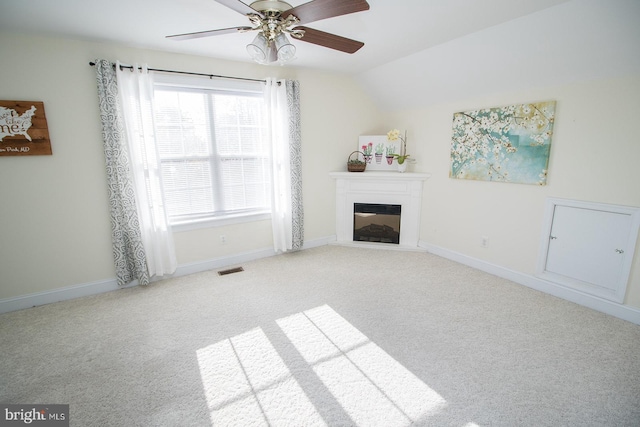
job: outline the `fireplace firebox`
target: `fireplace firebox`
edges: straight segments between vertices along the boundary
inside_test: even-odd
[[[360,203],[354,203],[353,237],[353,241],[358,242],[374,242],[396,244],[400,244],[400,231],[401,205]]]

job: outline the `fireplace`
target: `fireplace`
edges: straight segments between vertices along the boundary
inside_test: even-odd
[[[353,242],[375,242],[395,244],[400,244],[401,205],[362,203],[354,203],[353,238]]]
[[[418,249],[418,242],[420,234],[420,216],[422,202],[423,182],[431,176],[423,173],[406,173],[374,171],[365,173],[333,172],[329,175],[336,180],[336,243],[341,245],[376,247],[389,249],[408,250]],[[364,211],[358,212],[358,205],[364,205]],[[377,210],[381,205],[385,208],[381,212]]]

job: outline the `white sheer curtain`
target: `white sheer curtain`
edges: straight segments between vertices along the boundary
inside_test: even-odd
[[[132,69],[122,68],[118,62],[116,66],[117,74],[118,90],[122,105],[125,132],[130,154],[135,196],[140,224],[143,245],[146,253],[149,276],[161,276],[174,273],[177,266],[173,237],[164,206],[159,157],[156,149],[153,112],[153,78],[146,66],[139,67],[135,65]]]
[[[265,96],[272,152],[272,223],[274,247],[276,252],[283,252],[301,249],[303,242],[302,187],[301,183],[300,132],[298,82],[288,81],[278,81],[268,77],[266,84]]]

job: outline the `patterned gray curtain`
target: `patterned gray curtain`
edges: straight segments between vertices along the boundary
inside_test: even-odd
[[[302,173],[301,140],[300,105],[299,81],[286,80],[286,88],[289,128],[291,184],[292,210],[292,250],[297,250],[302,249],[304,241],[304,219],[302,189]]]
[[[95,64],[104,149],[105,154],[112,233],[113,252],[118,285],[123,286],[137,279],[140,285],[148,285],[149,279],[146,257],[142,241],[141,234],[129,164],[128,152],[126,146],[121,110],[118,101],[118,91],[116,74],[113,63],[105,60],[95,60]]]

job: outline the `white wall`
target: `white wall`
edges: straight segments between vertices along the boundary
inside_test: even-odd
[[[377,109],[368,97],[350,78],[287,67],[269,67],[121,47],[117,45],[1,33],[0,99],[9,100],[44,101],[53,152],[51,156],[0,157],[0,301],[16,297],[113,279],[114,275],[104,162],[94,69],[87,64],[97,58],[121,61],[125,63],[146,62],[152,67],[255,78],[271,76],[296,79],[301,82],[301,103],[303,146],[303,192],[305,212],[305,240],[311,240],[335,235],[334,217],[326,214],[334,209],[333,183],[327,175],[331,171],[345,167],[346,157],[356,143],[359,134],[368,132],[379,117]],[[178,260],[181,266],[272,247],[270,221],[175,233]],[[227,245],[220,244],[219,234],[227,236]]]
[[[545,197],[555,197],[640,207],[640,169],[637,164],[640,156],[636,122],[640,114],[640,75],[630,77],[585,82],[568,85],[508,92],[436,105],[428,108],[399,111],[391,115],[393,126],[409,129],[409,150],[416,153],[417,163],[414,170],[433,173],[426,184],[421,233],[422,241],[524,274],[534,275],[542,231]],[[448,175],[453,113],[460,111],[547,100],[557,100],[547,186],[542,186],[450,179]],[[640,308],[640,248],[636,252],[625,304]],[[481,236],[489,236],[488,248],[481,248]]]

